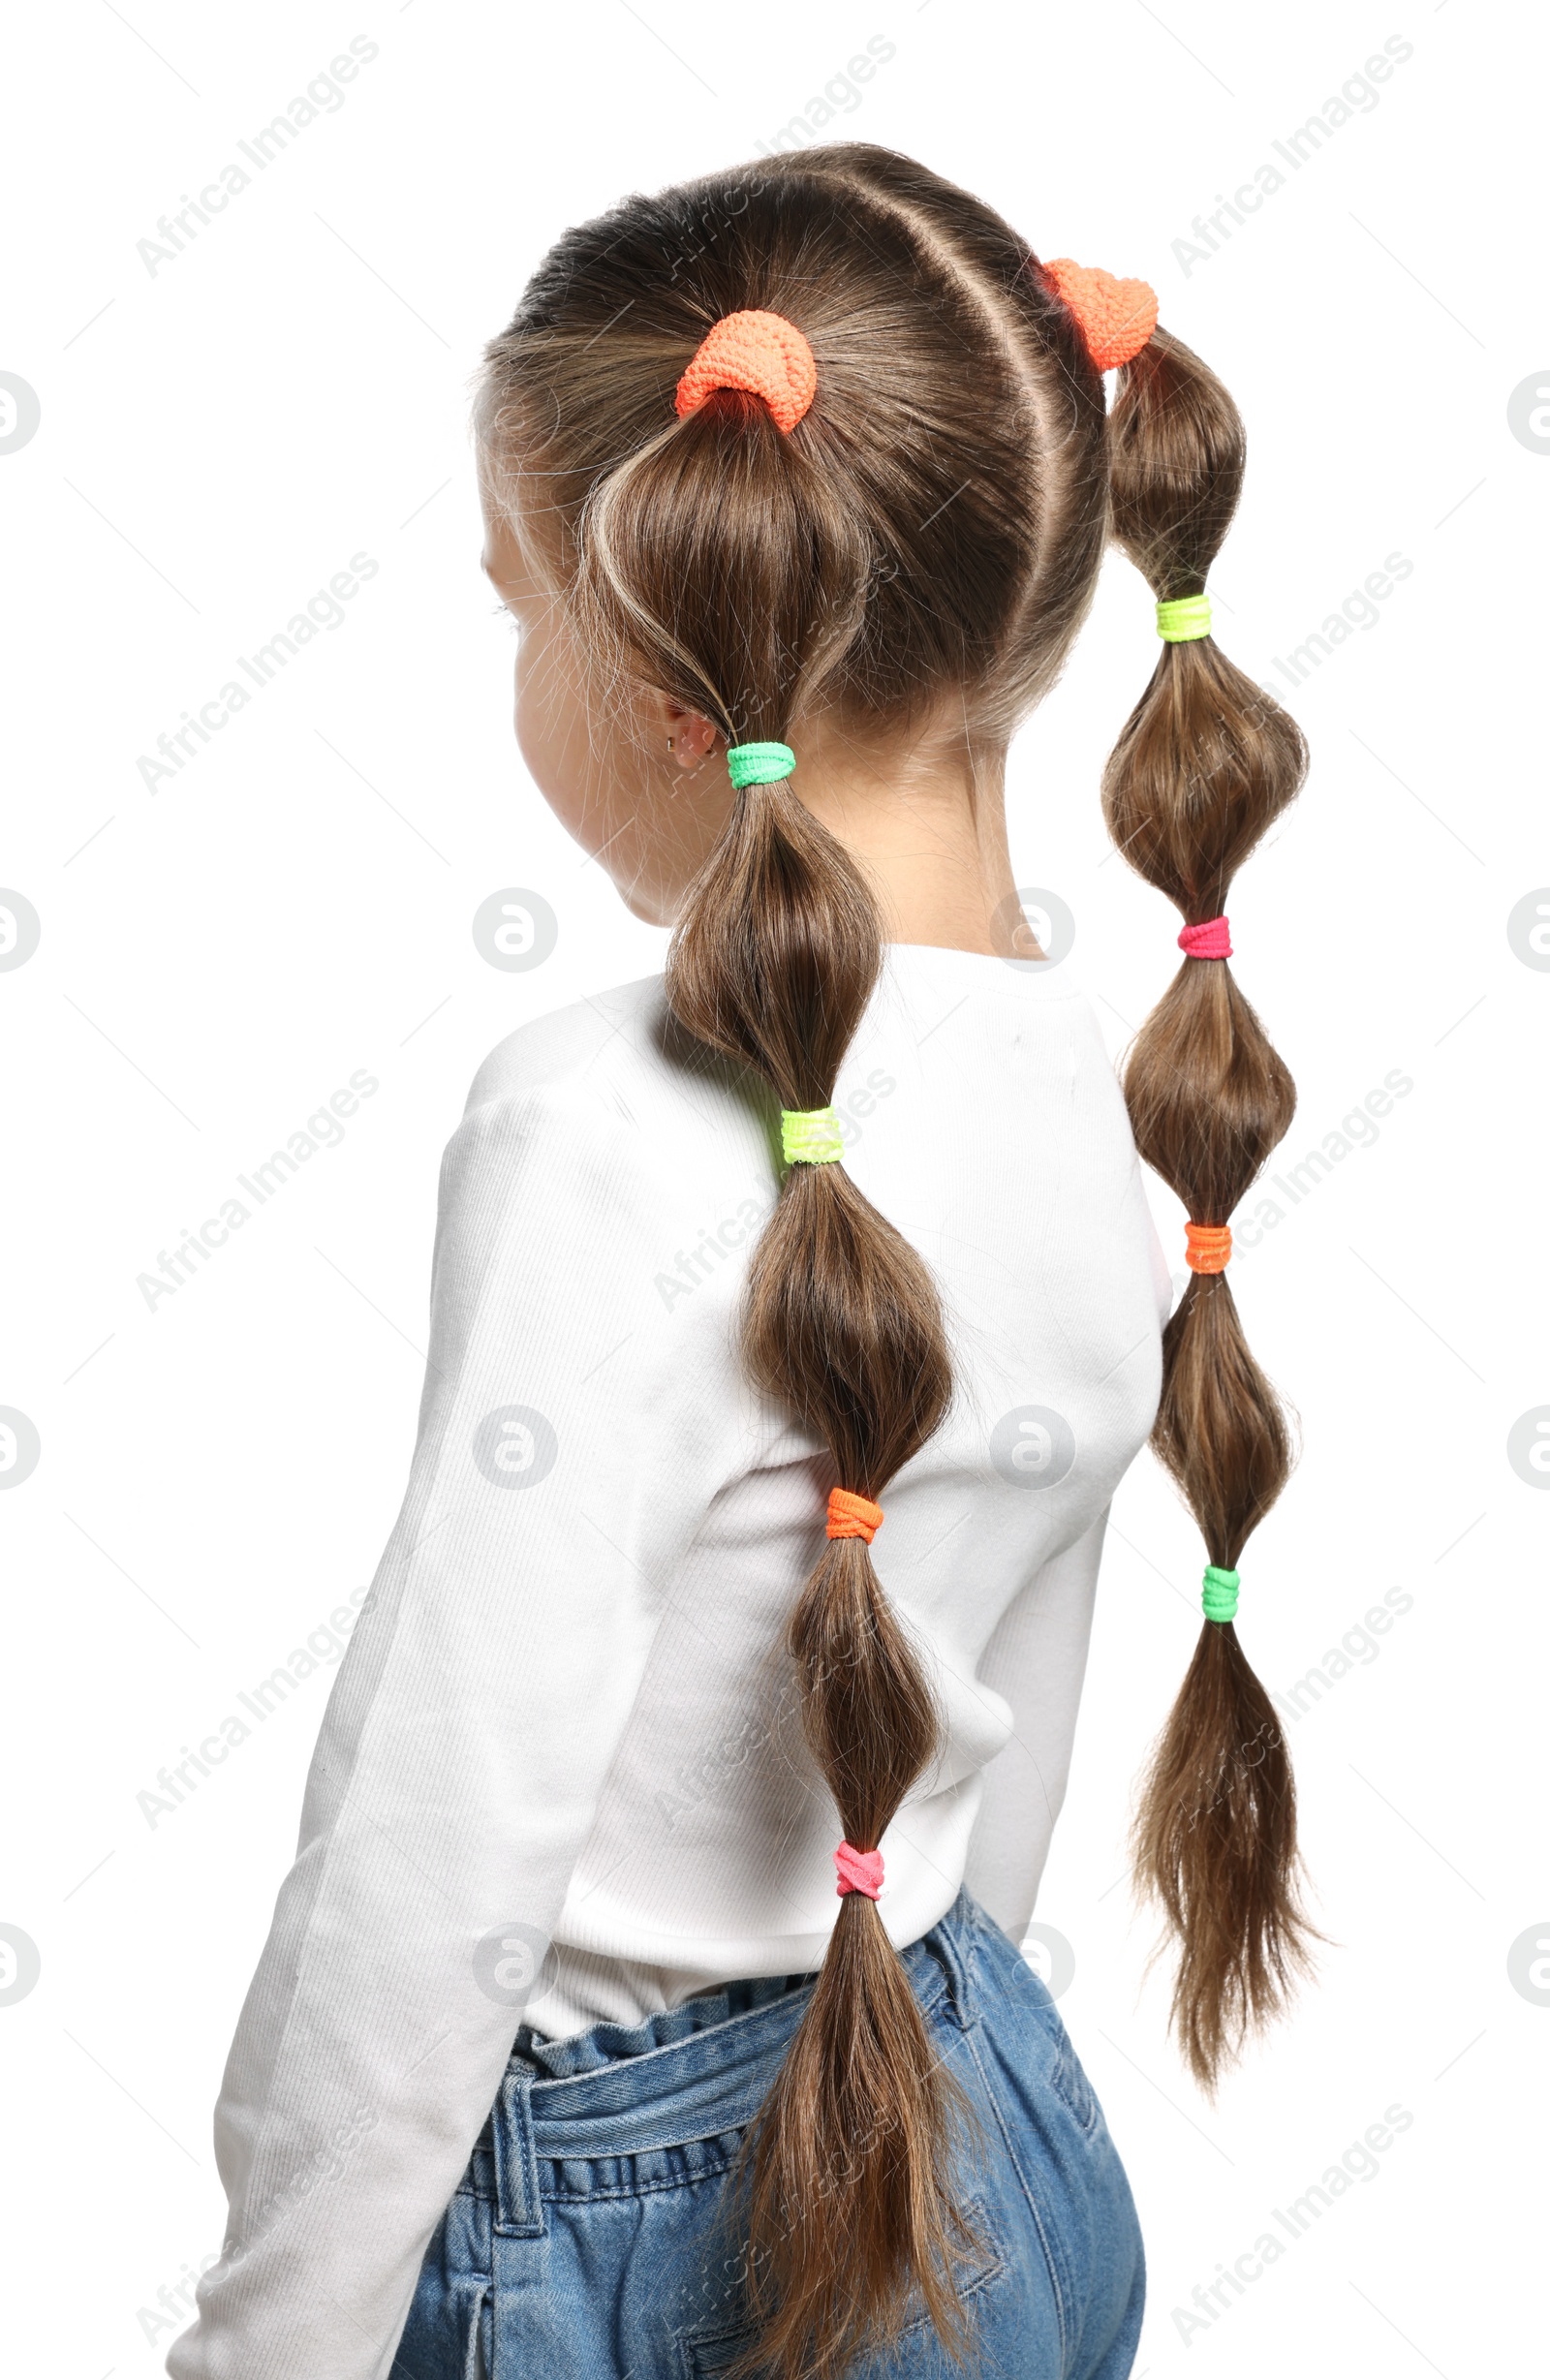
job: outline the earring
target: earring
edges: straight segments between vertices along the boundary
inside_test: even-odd
[[[666,737],[667,749],[670,754],[674,748],[674,737],[670,734]]]

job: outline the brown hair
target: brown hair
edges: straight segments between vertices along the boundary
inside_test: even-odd
[[[1172,2021],[1193,2072],[1208,2091],[1250,2031],[1280,2012],[1318,1934],[1299,1905],[1294,1793],[1284,1731],[1230,1623],[1205,1622],[1180,1695],[1152,1757],[1132,1838],[1138,1882],[1159,1900],[1182,1950],[1172,1996]],[[1103,775],[1104,819],[1131,864],[1196,924],[1223,912],[1235,872],[1300,788],[1308,758],[1299,728],[1207,639],[1162,645],[1151,683],[1128,722]],[[1290,1077],[1224,960],[1186,960],[1132,1045],[1124,1084],[1137,1148],[1201,1223],[1224,1223],[1288,1128],[1296,1101]],[[1224,386],[1189,351],[1160,328],[1122,377],[1110,440],[1113,534],[1161,600],[1200,593],[1236,506],[1244,468],[1243,425]],[[1213,1563],[1229,1568],[1286,1481],[1292,1453],[1280,1402],[1249,1350],[1225,1274],[1194,1273],[1164,1334],[1162,1393],[1151,1443],[1189,1501]]]
[[[990,208],[897,154],[845,143],[629,201],[564,237],[535,273],[511,328],[489,346],[480,425],[489,481],[526,553],[611,680],[660,688],[734,742],[778,739],[822,709],[858,733],[906,730],[948,698],[961,707],[971,766],[996,754],[1057,675],[1091,600],[1110,525],[1110,438],[1100,376],[1026,247]],[[894,2338],[919,2298],[954,2354],[967,2342],[954,2278],[969,2241],[952,2178],[963,2102],[934,2058],[907,1975],[871,1900],[846,1896],[808,2009],[747,2148],[750,2293],[761,2365],[785,2380],[827,2380]],[[859,869],[786,783],[744,791],[678,922],[666,970],[670,1006],[697,1039],[757,1072],[782,1108],[824,1106],[882,967],[883,922]],[[1209,1626],[1154,1768],[1140,1824],[1140,1865],[1185,1942],[1177,2006],[1187,2052],[1205,2078],[1266,2010],[1298,1947],[1290,1782],[1279,1731],[1229,1627]],[[837,1164],[792,1166],[750,1267],[743,1338],[750,1373],[824,1438],[838,1484],[875,1499],[937,1428],[952,1391],[941,1306],[927,1267]],[[1295,788],[1303,761],[1298,731],[1206,643],[1166,650],[1104,781],[1110,822],[1130,859],[1194,916],[1210,915],[1234,868]],[[850,1842],[874,1848],[938,1747],[933,1693],[860,1539],[825,1542],[790,1624],[807,1735]],[[1187,965],[1139,1037],[1126,1083],[1139,1145],[1201,1221],[1224,1220],[1290,1119],[1290,1085],[1221,962]],[[1236,498],[1242,434],[1226,392],[1162,331],[1123,377],[1114,426],[1114,528],[1162,594],[1198,587]],[[1272,1395],[1247,1353],[1225,1284],[1195,1282],[1168,1331],[1156,1443],[1199,1517],[1214,1561],[1229,1561],[1285,1479],[1286,1436]],[[788,436],[758,398],[725,390],[678,420],[672,392],[705,331],[730,311],[780,312],[804,331],[819,364],[815,403]]]

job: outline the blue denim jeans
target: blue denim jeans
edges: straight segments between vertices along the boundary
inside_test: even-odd
[[[524,2026],[464,2179],[431,2241],[390,2380],[707,2380],[726,2371],[748,2340],[736,2239],[727,2234],[726,2177],[805,2009],[811,1977],[732,1983],[633,2028],[604,2025],[563,2043],[537,2042]],[[975,2345],[968,2372],[1018,2380],[1125,2380],[1132,2365],[1145,2298],[1142,2245],[1132,2194],[1100,2109],[1048,1991],[966,1891],[940,1924],[903,1954],[934,2047],[970,2100],[982,2137],[962,2170],[961,2198],[981,2244],[961,2282]],[[855,2367],[853,2380],[960,2380],[922,2309],[892,2354]]]

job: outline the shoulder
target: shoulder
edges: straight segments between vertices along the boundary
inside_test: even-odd
[[[468,1096],[465,1116],[487,1104],[564,1085],[588,1086],[605,1094],[622,1067],[644,1072],[660,1062],[659,1050],[668,1024],[663,977],[655,974],[589,996],[521,1026],[496,1045],[480,1065]]]
[[[728,1395],[732,1338],[725,1308],[736,1295],[734,1249],[757,1220],[774,1204],[777,1177],[764,1087],[674,1033],[660,976],[597,994],[525,1026],[500,1042],[478,1068],[464,1114],[443,1155],[432,1279],[432,1325],[437,1364],[451,1374],[466,1347],[550,1346],[556,1365],[604,1366],[609,1396],[680,1406],[692,1374],[695,1394]],[[719,1231],[713,1257],[698,1253]]]
[[[764,1177],[770,1164],[769,1098],[761,1083],[683,1035],[668,1008],[661,974],[596,993],[526,1024],[498,1043],[477,1069],[461,1122],[448,1146],[443,1168],[443,1203],[539,1207],[563,1235],[606,1224],[629,1232],[642,1221],[721,1194],[719,1185]]]

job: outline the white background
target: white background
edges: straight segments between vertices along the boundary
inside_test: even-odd
[[[42,426],[0,461],[10,729],[0,876],[42,918],[37,954],[0,978],[8,1267],[0,1396],[42,1435],[34,1474],[0,1499],[5,1553],[7,1856],[0,1917],[38,1946],[40,1980],[0,2011],[6,2099],[7,2369],[78,2380],[155,2373],[173,2330],[156,2301],[220,2243],[209,2117],[233,2022],[291,1851],[327,1666],[154,1827],[136,1798],[371,1575],[403,1489],[415,1426],[438,1159],[481,1055],[523,1020],[660,966],[663,950],[543,812],[509,734],[510,634],[481,578],[466,417],[471,374],[548,241],[623,192],[735,162],[777,136],[876,34],[895,50],[830,129],[907,149],[996,203],[1036,247],[1151,278],[1164,320],[1228,380],[1252,434],[1248,494],[1215,579],[1223,645],[1292,704],[1314,745],[1311,783],[1232,896],[1237,972],[1300,1084],[1283,1172],[1396,1069],[1414,1087],[1234,1268],[1252,1344],[1301,1414],[1303,1462],[1245,1558],[1243,1636],[1269,1685],[1335,1674],[1289,1727],[1326,1951],[1320,1984],[1209,2106],[1180,2069],[1122,1876],[1130,1785],[1186,1664],[1197,1623],[1198,1536],[1147,1453],[1117,1497],[1073,1780],[1038,1912],[1076,1953],[1063,2008],[1132,2174],[1148,2243],[1152,2297],[1136,2373],[1468,2375],[1517,2369],[1544,2326],[1532,2297],[1550,1991],[1509,1978],[1510,1946],[1550,1920],[1542,1828],[1542,1500],[1506,1459],[1508,1429],[1550,1397],[1539,1191],[1545,974],[1508,946],[1507,913],[1550,879],[1542,795],[1542,548],[1550,453],[1508,428],[1511,392],[1550,364],[1541,245],[1543,67],[1530,15],[1466,6],[954,8],[946,0],[740,11],[699,0],[575,0],[554,12],[388,0],[262,9],[68,0],[13,21],[4,148],[10,296],[0,364],[37,390]],[[1019,881],[1057,889],[1078,920],[1071,959],[1118,1052],[1176,966],[1174,912],[1109,855],[1096,782],[1157,650],[1143,584],[1115,557],[1071,670],[1013,751],[1010,811]],[[327,1148],[153,1313],[136,1281],[360,1067],[381,1085]],[[272,686],[153,794],[136,765],[359,552],[379,570]],[[379,53],[283,156],[154,274],[136,249],[357,34]],[[1393,35],[1414,53],[1218,251],[1193,263],[1174,246]],[[1176,2315],[1394,2105],[1412,2122],[1278,2261],[1186,2330]],[[475,908],[507,885],[540,890],[560,920],[555,954],[530,974],[497,973],[473,944]],[[1395,552],[1412,572],[1292,694],[1276,665]],[[1391,1587],[1413,1604],[1344,1670],[1328,1654]],[[1152,1185],[1165,1246],[1182,1248],[1176,1205]]]

